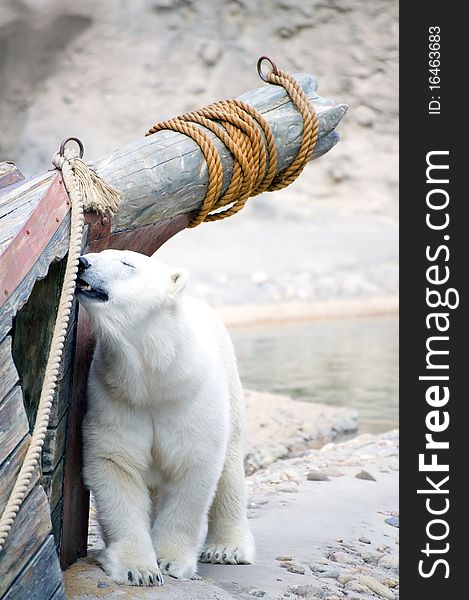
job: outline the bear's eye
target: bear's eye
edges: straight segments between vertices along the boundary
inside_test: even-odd
[[[130,263],[125,261],[126,260],[121,260],[121,263],[128,267],[135,269],[135,266],[134,265]]]

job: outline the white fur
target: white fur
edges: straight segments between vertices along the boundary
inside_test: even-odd
[[[180,578],[195,577],[198,556],[204,562],[231,563],[250,563],[254,558],[254,543],[246,517],[242,443],[243,397],[231,341],[221,321],[209,307],[185,294],[188,275],[182,270],[172,270],[155,259],[134,252],[107,250],[97,254],[86,255],[91,266],[81,273],[88,283],[107,292],[110,300],[102,302],[79,295],[90,316],[97,340],[88,386],[88,408],[84,424],[84,480],[93,493],[106,546],[101,561],[106,572],[119,583],[158,584],[158,562],[162,572]]]

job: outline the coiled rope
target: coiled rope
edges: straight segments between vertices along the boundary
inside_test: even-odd
[[[16,481],[0,520],[0,551],[4,548],[8,535],[28,489],[33,474],[39,462],[46,435],[55,390],[74,296],[75,285],[78,269],[78,259],[81,253],[84,224],[84,209],[113,213],[119,201],[119,193],[104,182],[82,161],[83,145],[75,138],[70,138],[63,142],[59,151],[52,157],[52,163],[61,171],[65,187],[71,202],[71,225],[69,247],[63,284],[47,364],[34,427],[27,452]],[[72,149],[64,147],[69,140],[76,140],[80,146],[80,156]]]
[[[311,156],[317,141],[319,128],[317,114],[296,80],[289,74],[279,69],[270,58],[264,56],[259,59],[257,66],[259,75],[266,82],[283,87],[302,116],[303,122],[303,134],[300,148],[293,162],[284,170],[277,174],[277,153],[273,134],[268,124],[261,114],[251,106],[237,99],[223,100],[196,111],[168,120],[157,123],[147,132],[147,136],[163,130],[172,130],[183,134],[193,139],[199,146],[207,162],[208,174],[208,187],[203,203],[197,214],[188,225],[193,228],[203,222],[220,220],[233,215],[241,210],[249,198],[265,191],[279,190],[291,184],[300,174]],[[212,139],[198,126],[203,126],[217,136],[230,151],[233,156],[233,171],[230,184],[222,196],[223,168],[219,153]],[[262,64],[265,60],[271,64],[271,71],[266,75],[262,72]]]

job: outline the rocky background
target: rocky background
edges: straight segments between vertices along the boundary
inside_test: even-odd
[[[192,271],[195,293],[217,304],[264,303],[295,300],[306,301],[393,295],[397,287],[397,57],[397,3],[393,0],[234,0],[133,0],[128,2],[115,0],[3,0],[0,6],[0,158],[14,160],[27,176],[49,167],[50,158],[63,138],[74,134],[84,141],[88,160],[96,158],[143,135],[152,123],[262,85],[254,67],[260,54],[271,55],[281,67],[292,72],[309,71],[318,77],[321,94],[349,104],[350,110],[340,127],[342,140],[332,152],[309,166],[297,182],[286,190],[251,200],[244,213],[223,223],[211,224],[180,234],[162,249],[162,260],[187,266]]]

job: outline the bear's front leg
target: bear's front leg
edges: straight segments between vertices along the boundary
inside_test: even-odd
[[[85,470],[85,479],[96,500],[98,519],[103,532],[106,546],[99,559],[106,573],[119,584],[147,586],[163,585],[163,578],[158,565],[150,534],[150,499],[148,489],[139,473],[111,458],[87,458]]]
[[[197,558],[205,534],[208,512],[215,490],[218,473],[210,473],[211,469],[207,468],[205,474],[193,469],[179,480],[165,483],[159,488],[155,522],[152,529],[152,538],[158,558],[158,562],[162,572],[179,579],[187,579],[196,578]]]

